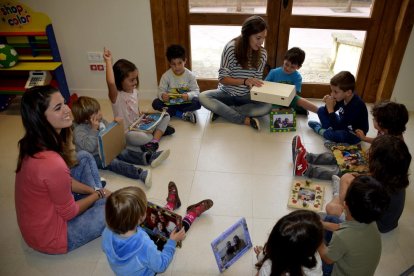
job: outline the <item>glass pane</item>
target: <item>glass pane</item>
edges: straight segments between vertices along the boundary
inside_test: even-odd
[[[302,74],[303,82],[320,83],[329,83],[331,77],[340,71],[349,71],[356,76],[361,55],[364,44],[366,33],[365,31],[324,29],[315,29],[291,28],[290,32],[288,48],[295,47],[300,47],[305,51],[306,55],[304,63],[299,71]]]
[[[197,77],[218,79],[218,71],[220,64],[221,56],[224,46],[232,39],[240,35],[241,26],[229,26],[191,25],[190,28],[191,48],[192,70]]]
[[[297,15],[307,15],[330,16],[353,17],[370,17],[372,5],[373,0],[360,0],[356,1],[348,0],[338,0],[334,1],[330,0],[317,0],[313,1],[305,0],[293,0],[292,14]]]
[[[212,0],[208,1],[204,0],[189,0],[189,5],[190,13],[238,13],[261,14],[266,14],[267,0]]]

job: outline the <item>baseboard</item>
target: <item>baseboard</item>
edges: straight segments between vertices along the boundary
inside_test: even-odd
[[[79,96],[87,96],[92,97],[98,99],[107,99],[108,97],[108,92],[107,90],[97,89],[78,89],[74,88],[76,89],[71,89],[71,94],[75,93]],[[152,90],[148,89],[150,90],[139,90],[139,99],[149,100],[157,97],[157,91]]]

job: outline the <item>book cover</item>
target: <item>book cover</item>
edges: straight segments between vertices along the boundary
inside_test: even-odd
[[[179,215],[154,203],[148,202],[147,207],[146,220],[140,225],[148,234],[157,246],[160,251],[167,241],[171,233],[175,229],[181,229],[182,225],[182,217]],[[182,245],[181,241],[177,243],[177,247],[181,247]]]
[[[303,180],[299,181],[295,181],[292,183],[290,195],[288,202],[288,207],[298,209],[305,209],[315,211],[321,211],[323,207],[324,199],[324,188],[322,185],[313,182],[309,180]]]
[[[189,92],[190,91],[186,88],[173,88],[172,90],[171,88],[168,94],[169,96],[169,101],[164,104],[167,105],[178,105],[191,103],[191,101],[186,101],[182,98],[182,94],[185,93]]]
[[[105,129],[99,132],[98,137],[98,150],[101,161],[104,168],[108,166],[111,161],[124,149],[126,144],[124,128],[122,123],[118,123],[114,121],[107,125]]]
[[[294,109],[292,108],[273,108],[269,114],[270,118],[270,132],[283,132],[296,131],[296,113]]]
[[[160,113],[150,113],[141,115],[136,121],[129,126],[129,130],[132,131],[141,131],[148,132],[153,131],[158,124],[159,124],[163,117],[166,113],[166,110],[164,110]]]
[[[367,157],[366,152],[362,149],[360,145],[353,145],[337,144],[333,143],[327,146],[332,152],[336,159],[338,165],[342,173],[354,172],[361,173],[365,173],[369,172]]]

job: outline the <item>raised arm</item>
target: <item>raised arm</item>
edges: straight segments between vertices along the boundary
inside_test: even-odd
[[[117,87],[116,87],[114,74],[112,64],[112,55],[110,51],[108,49],[104,48],[103,58],[104,58],[106,66],[106,80],[108,88],[108,96],[112,104],[113,102],[113,105],[116,101],[118,93]]]

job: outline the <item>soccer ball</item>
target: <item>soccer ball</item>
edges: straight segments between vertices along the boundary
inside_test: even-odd
[[[16,65],[18,61],[18,54],[16,50],[12,47],[8,45],[4,44],[0,44],[0,68],[7,68],[12,67]]]

